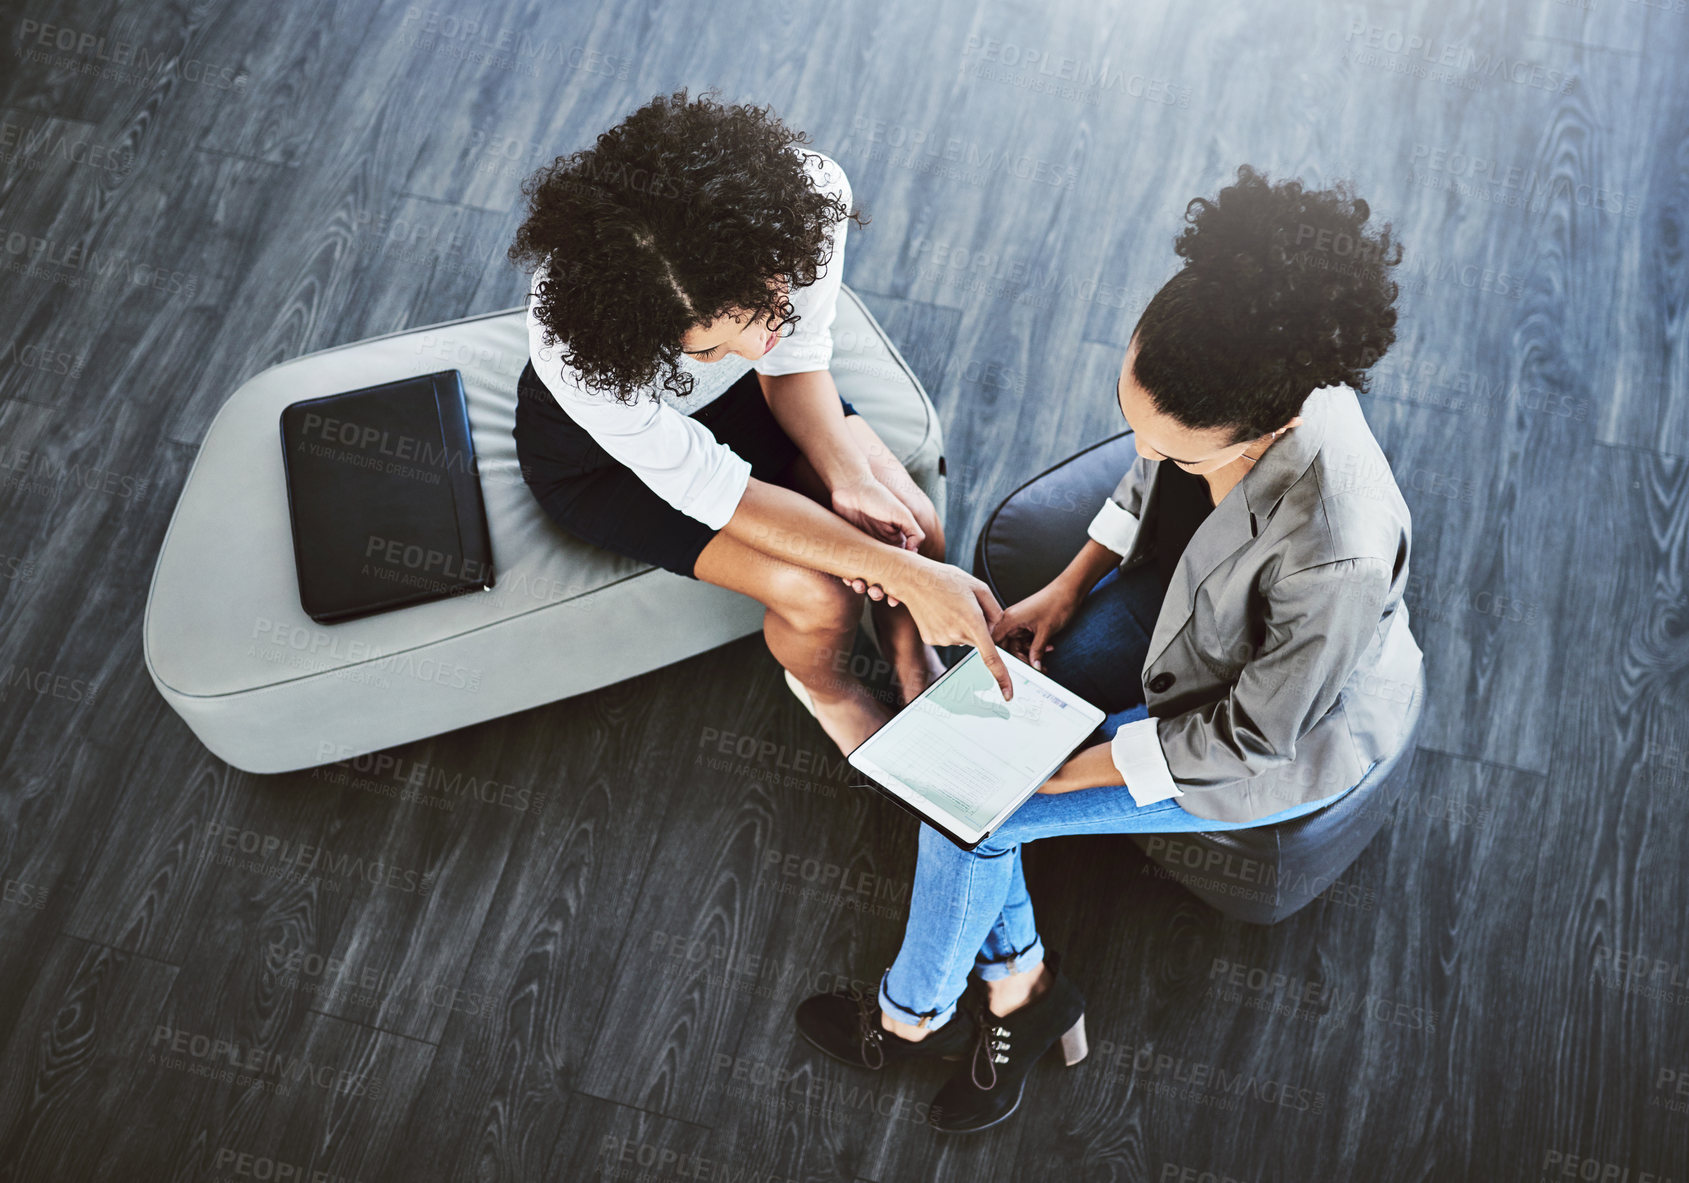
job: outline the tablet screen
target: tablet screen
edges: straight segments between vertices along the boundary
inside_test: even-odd
[[[849,762],[906,801],[973,841],[1026,799],[1102,721],[1105,714],[1006,651],[999,651],[1009,669],[1016,694],[1007,703],[978,651],[974,650],[850,754]]]

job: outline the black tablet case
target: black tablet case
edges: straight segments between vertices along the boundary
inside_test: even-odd
[[[490,541],[460,373],[449,370],[290,404],[281,413],[280,426],[300,602],[314,621],[333,623],[494,586]]]

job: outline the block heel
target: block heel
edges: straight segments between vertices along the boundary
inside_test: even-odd
[[[1088,1048],[1083,1013],[1076,1022],[1060,1037],[1059,1041],[1064,1062],[1067,1067],[1073,1067],[1085,1059],[1088,1053]]]

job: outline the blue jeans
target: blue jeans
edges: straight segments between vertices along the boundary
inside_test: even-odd
[[[1349,790],[1246,822],[1219,821],[1190,814],[1174,799],[1139,807],[1124,784],[1033,796],[973,851],[965,851],[929,825],[921,825],[916,869],[903,945],[879,984],[879,1006],[892,1017],[914,1025],[926,1017],[934,1028],[952,1017],[971,970],[986,981],[1008,977],[1042,960],[1045,952],[1035,924],[1022,870],[1020,844],[1041,838],[1075,834],[1199,832],[1260,826],[1297,817],[1329,805]],[[1119,725],[1148,716],[1140,676],[1163,591],[1150,564],[1122,575],[1117,567],[1099,582],[1041,661],[1047,674],[1110,713],[1086,746],[1111,738]]]

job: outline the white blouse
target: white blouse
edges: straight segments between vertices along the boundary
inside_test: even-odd
[[[555,348],[546,347],[531,298],[527,318],[531,360],[537,375],[565,412],[615,459],[635,472],[655,492],[675,508],[719,530],[734,514],[750,478],[750,465],[690,415],[717,398],[751,369],[770,376],[825,370],[830,364],[833,344],[831,330],[841,283],[847,220],[842,218],[832,228],[833,255],[817,282],[789,293],[795,312],[802,318],[791,334],[755,363],[733,353],[713,362],[702,362],[682,353],[678,369],[693,375],[693,394],[680,399],[655,382],[639,392],[632,405],[581,386],[577,372],[564,364]],[[804,149],[807,169],[816,188],[851,202],[851,187],[841,167],[827,156]],[[536,271],[530,294],[537,297],[544,267]]]

